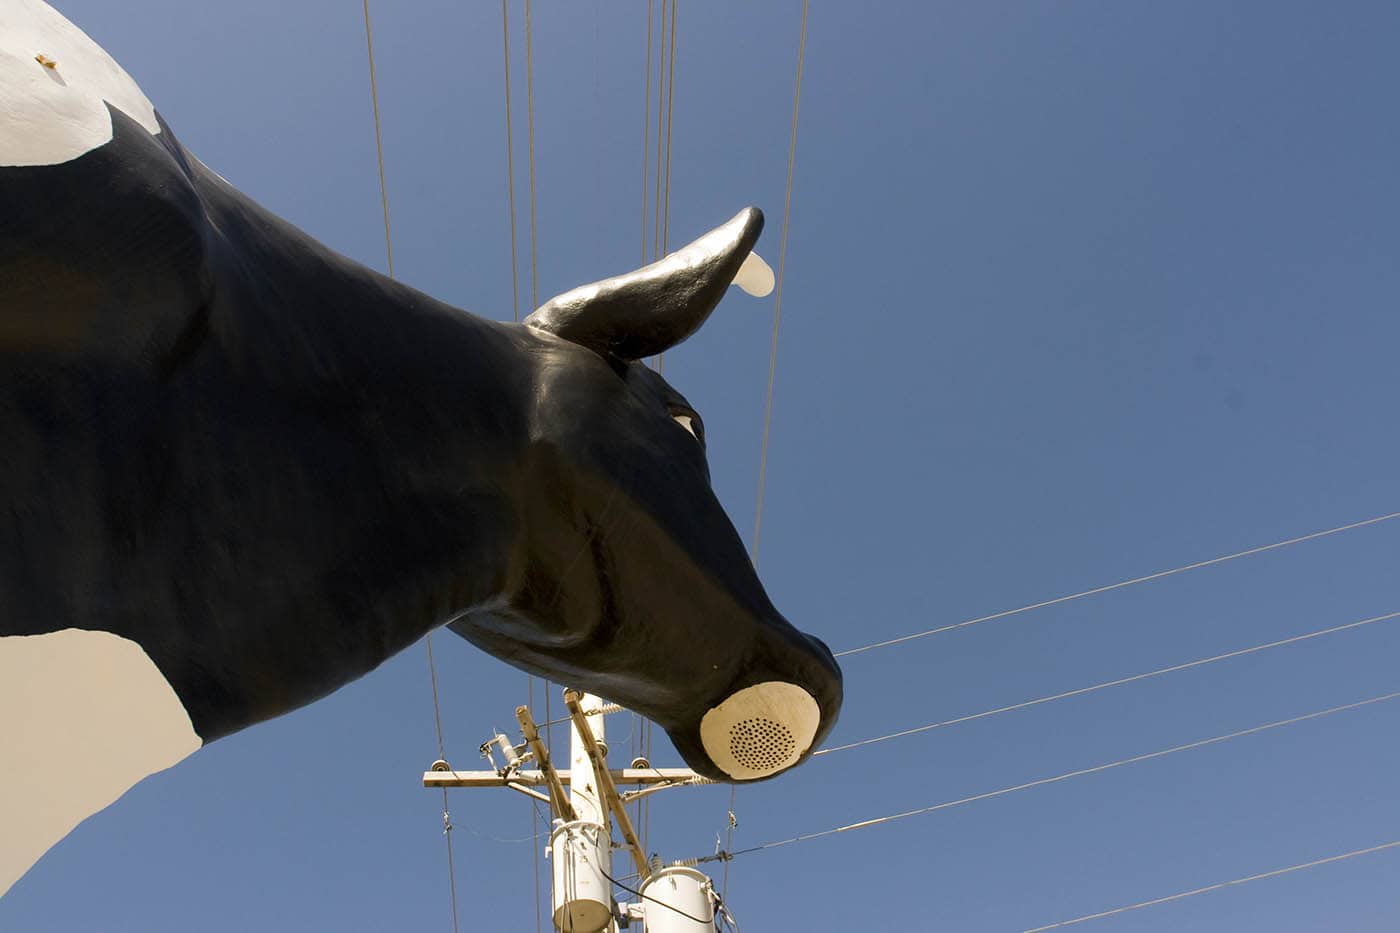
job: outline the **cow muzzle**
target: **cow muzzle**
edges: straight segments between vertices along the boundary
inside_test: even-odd
[[[769,777],[794,765],[807,753],[817,733],[821,719],[819,706],[810,693],[797,685],[780,681],[768,681],[742,688],[705,713],[700,725],[700,737],[704,750],[718,768],[732,779],[743,781]]]

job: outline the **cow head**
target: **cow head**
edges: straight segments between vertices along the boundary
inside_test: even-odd
[[[742,269],[762,226],[762,215],[752,208],[683,249],[644,269],[567,292],[529,316],[519,337],[537,368],[528,432],[518,530],[500,600],[454,621],[453,629],[492,653],[522,667],[622,703],[661,724],[689,765],[706,775],[727,781],[767,778],[805,759],[834,724],[841,701],[841,674],[827,646],[786,622],[766,596],[741,541],[710,488],[702,418],[689,402],[641,359],[673,347],[698,329]]]

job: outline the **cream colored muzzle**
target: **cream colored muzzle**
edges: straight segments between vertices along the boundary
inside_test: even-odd
[[[752,780],[771,776],[794,765],[810,747],[820,724],[820,711],[815,699],[804,689],[791,683],[771,681],[754,685],[736,692],[705,714],[700,725],[700,736],[705,751],[716,765],[734,780]]]

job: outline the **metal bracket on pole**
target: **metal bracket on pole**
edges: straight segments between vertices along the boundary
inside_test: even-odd
[[[505,787],[527,796],[545,803],[552,807],[554,802],[550,796],[531,789],[517,782],[510,781],[504,784]]]
[[[591,729],[588,719],[581,706],[582,695],[576,691],[568,690],[564,692],[564,700],[575,728],[584,742],[586,752],[599,782],[599,790],[605,798],[624,840],[632,855],[640,879],[646,879],[650,873],[650,867],[606,764],[606,760]]]
[[[551,805],[555,813],[566,821],[571,822],[577,819],[574,809],[565,793],[558,774],[553,767],[547,750],[541,740],[535,723],[528,707],[523,705],[516,708],[516,715],[522,729],[522,733],[536,760],[548,786]]]

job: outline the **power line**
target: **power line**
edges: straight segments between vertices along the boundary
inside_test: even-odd
[[[1200,740],[991,791],[829,829],[800,835],[732,852],[724,852],[698,859],[696,863],[717,860],[727,860],[743,855],[891,822],[1064,781],[1215,744],[1387,701],[1400,697],[1400,690],[1383,695]]]
[[[536,226],[535,144],[533,109],[533,75],[531,1],[525,0],[525,10],[527,67],[526,71],[527,83],[528,160],[529,164],[530,231],[531,253],[531,308],[538,308]]]
[[[914,640],[1084,598],[1141,583],[1147,582],[1316,539],[1398,518],[1400,511],[1375,517],[1214,558],[1208,559],[1023,606],[907,635],[837,652],[835,657],[845,657],[880,648],[893,646]]]
[[[664,189],[664,208],[662,224],[662,245],[659,257],[669,252],[669,227],[671,180],[672,131],[673,126],[676,38],[677,0],[671,0],[671,17],[668,74],[666,92],[667,104],[666,115],[665,162]],[[656,355],[656,372],[664,373],[664,350]]]
[[[677,5],[677,0],[671,0],[671,18],[668,63],[665,160],[664,199],[662,251],[663,256],[669,249],[669,221],[670,211],[671,165],[674,105]]]
[[[514,194],[513,126],[511,84],[510,49],[507,0],[502,0],[504,101],[505,107],[507,160],[506,166],[510,238],[512,300],[513,320],[519,322],[519,295],[516,208]],[[542,921],[540,902],[540,875],[538,861],[532,854],[531,863],[533,868],[536,923],[537,931],[541,929]],[[539,820],[538,807],[531,809],[532,838],[539,837]],[[529,707],[533,713],[533,675],[527,674],[527,694]],[[533,185],[531,190],[533,211]],[[533,252],[532,248],[532,273],[533,269]]]
[[[525,32],[526,54],[529,195],[530,209],[530,260],[531,282],[531,308],[538,308],[538,278],[536,200],[535,145],[535,129],[533,99],[533,66],[532,13],[531,0],[525,0]],[[545,717],[547,721],[551,719],[552,693],[552,682],[545,677]],[[539,901],[538,860],[535,860],[536,885],[537,927],[541,924],[538,912]],[[544,740],[547,750],[552,751],[552,728],[545,727]],[[533,679],[529,686],[533,696]]]
[[[809,6],[808,0],[803,0],[796,68],[790,138],[787,166],[783,218],[780,240],[779,266],[777,275],[772,334],[756,499],[754,527],[750,560],[757,566],[766,479],[766,466],[770,436],[782,296],[784,283],[792,191]],[[726,850],[732,848],[733,832],[737,825],[735,813],[736,785],[731,785],[726,830]],[[722,901],[727,893],[729,862],[725,859],[720,894]]]
[[[670,121],[672,112],[668,101],[674,90],[674,69],[672,64],[669,88],[665,77],[667,69],[667,6],[665,0],[660,1],[661,12],[657,77],[657,115],[655,221],[654,228],[653,259],[660,259],[664,248],[663,242],[669,238],[670,158]],[[649,843],[650,796],[639,800],[642,844],[645,849]],[[643,258],[646,259],[646,195],[649,155],[644,137],[643,168],[643,182],[644,196],[642,226]],[[652,4],[648,1],[647,97],[645,119],[649,121],[649,91],[651,78]],[[646,719],[641,738],[642,756],[651,760],[653,724]],[[670,56],[674,62],[676,0],[672,0],[670,9],[671,23]],[[664,353],[659,353],[655,361],[655,369],[660,374],[664,368]],[[665,154],[665,185],[663,191],[663,145]],[[666,206],[665,225],[663,229],[663,196]],[[663,113],[667,128],[663,137]]]
[[[1148,907],[1255,881],[1267,879],[1318,866],[1391,849],[1400,846],[1400,839],[1390,842],[1253,875],[1214,884],[1100,912],[1029,929],[1023,933],[1038,933]]]
[[[653,258],[660,259],[660,230],[661,220],[663,135],[662,131],[664,108],[665,86],[663,80],[665,70],[667,7],[665,0],[661,0],[660,6],[661,12],[659,53],[658,80],[656,168],[654,176],[655,185],[654,208],[655,216],[653,240]]]
[[[377,91],[377,84],[368,0],[364,0],[363,4],[375,131],[376,146],[385,238],[388,273],[390,278],[394,278],[394,273],[388,202],[383,153],[380,114]]]
[[[374,60],[369,0],[363,0],[363,9],[375,129],[376,149],[381,195],[387,264],[389,277],[394,278],[391,234],[382,141],[382,134],[377,89],[377,79]],[[442,812],[449,878],[450,899],[454,933],[458,928],[458,912],[455,885],[455,872],[451,832],[452,826],[446,790],[444,787]],[[436,735],[439,759],[445,759],[445,749],[441,722],[440,705],[432,640],[432,632],[427,632],[426,640]]]
[[[1400,611],[1381,615],[1199,659],[1010,705],[995,708],[972,714],[932,723],[868,739],[822,749],[814,753],[814,757],[865,746],[984,718],[999,714],[1028,708],[1058,700],[1089,694],[1100,690],[1123,685],[1224,660],[1243,656],[1389,620],[1400,616]]]
[[[809,1],[803,0],[787,171],[784,209],[778,272],[777,276],[770,358],[761,449],[756,511],[753,539],[752,558],[756,566],[760,536],[762,510],[766,479],[766,467],[770,433],[782,296],[783,291],[798,123]]]
[[[647,9],[647,42],[644,105],[644,141],[642,157],[642,195],[641,238],[642,245],[641,260],[644,265],[647,259],[647,233],[649,182],[650,126],[650,108],[653,14],[654,0],[648,0]]]
[[[516,220],[516,213],[513,182],[513,132],[511,98],[510,50],[509,39],[507,0],[502,0],[504,79],[507,161],[506,165],[510,231],[511,277],[513,304],[513,320],[519,322],[519,295]]]
[[[452,832],[453,828],[448,803],[447,789],[443,787],[442,792],[442,807],[443,831],[446,842],[450,898],[454,933],[458,928],[458,913],[455,886],[455,861],[453,853]],[[441,721],[439,696],[431,632],[426,637],[427,652],[433,701],[433,708],[439,759],[445,760],[445,749]]]

